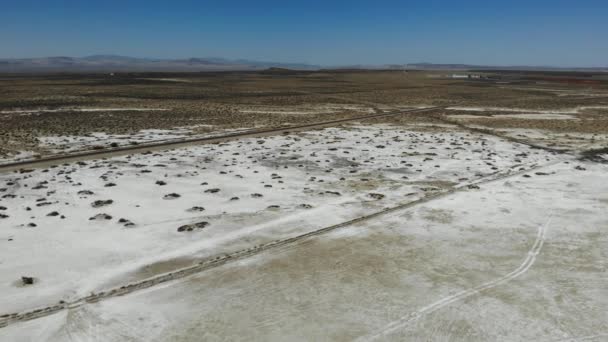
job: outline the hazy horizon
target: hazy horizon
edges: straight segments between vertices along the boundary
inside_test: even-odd
[[[537,64],[493,64],[457,63],[434,63],[426,61],[397,61],[393,63],[377,64],[368,63],[364,64],[319,64],[307,63],[303,61],[267,60],[252,59],[245,57],[228,58],[221,56],[186,56],[170,58],[163,58],[152,56],[135,56],[122,54],[110,53],[98,54],[93,53],[77,56],[60,55],[17,57],[12,57],[6,58],[0,57],[0,59],[13,59],[17,60],[55,58],[70,58],[81,59],[95,57],[103,57],[130,58],[154,61],[173,61],[193,59],[225,60],[228,62],[237,62],[241,61],[256,62],[263,62],[281,64],[304,64],[312,66],[327,67],[369,66],[372,67],[377,67],[395,65],[418,65],[422,64],[439,65],[459,65],[489,67],[521,67],[558,68],[562,69],[575,68],[608,68],[608,62],[604,65],[571,65],[559,66],[548,64],[543,65]]]

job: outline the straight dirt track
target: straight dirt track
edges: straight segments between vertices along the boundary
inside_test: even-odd
[[[280,134],[286,134],[291,132],[317,128],[321,128],[343,123],[366,120],[399,115],[432,111],[447,108],[444,106],[417,109],[393,111],[392,112],[375,114],[342,119],[319,122],[307,124],[255,130],[251,130],[243,132],[231,133],[219,136],[167,140],[133,146],[128,146],[109,149],[87,151],[74,153],[53,155],[33,160],[26,160],[0,164],[0,172],[8,172],[23,169],[30,169],[47,167],[54,164],[109,157],[169,148],[175,148],[184,147],[195,144],[207,144],[218,143],[236,139],[256,137]]]

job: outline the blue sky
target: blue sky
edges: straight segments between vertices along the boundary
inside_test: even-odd
[[[210,1],[136,1],[0,0],[0,58],[55,56],[82,56],[94,54],[115,54],[142,57],[174,58],[210,56],[291,62],[303,62],[327,65],[399,63],[418,62],[508,65],[608,66],[608,0],[521,0],[331,1],[273,1],[238,0]]]

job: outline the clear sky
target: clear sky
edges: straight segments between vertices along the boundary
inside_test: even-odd
[[[503,65],[608,66],[608,0],[456,0],[394,1],[268,0],[181,1],[79,0],[0,0],[0,58],[56,56],[84,56],[94,54],[114,54],[141,57],[175,58],[212,56],[290,62],[303,62],[327,65],[405,63],[422,62]]]

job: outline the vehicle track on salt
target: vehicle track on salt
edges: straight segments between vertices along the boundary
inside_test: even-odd
[[[540,149],[556,153],[570,153],[571,151],[563,149],[558,149],[532,143],[528,141],[497,133],[497,132],[487,129],[472,127],[458,121],[449,119],[442,115],[435,115],[433,118],[443,123],[455,126],[464,130],[467,130],[472,132],[497,137],[509,141],[525,145],[536,149]],[[375,109],[379,108],[381,106],[391,108],[394,110],[398,110],[398,108],[394,106],[366,101],[357,100],[344,96],[303,91],[296,91],[305,94],[312,94],[325,97],[329,99],[337,99],[352,102],[352,103],[368,105]],[[435,107],[437,109],[452,110],[449,108],[459,106],[457,105],[449,105],[447,106]],[[464,104],[462,103],[458,105]]]
[[[203,260],[197,264],[135,282],[116,287],[68,302],[63,302],[53,305],[19,313],[0,314],[0,328],[20,322],[27,321],[47,316],[65,310],[77,308],[85,304],[98,302],[102,300],[125,295],[157,285],[196,274],[272,250],[286,246],[292,246],[318,236],[349,226],[370,220],[391,213],[403,210],[451,195],[458,192],[469,190],[469,186],[473,185],[478,186],[521,175],[528,172],[560,163],[566,160],[558,159],[541,165],[533,164],[522,170],[523,165],[516,165],[505,171],[499,171],[475,181],[462,183],[448,190],[429,194],[420,199],[404,203],[370,214],[337,224],[282,240],[277,240],[238,251]],[[516,167],[520,168],[516,172],[512,169]]]
[[[534,263],[543,246],[546,229],[553,217],[551,213],[545,224],[539,226],[535,242],[528,252],[526,257],[522,263],[513,271],[503,276],[484,283],[469,289],[460,291],[452,295],[442,298],[391,323],[371,335],[359,338],[355,341],[359,342],[376,340],[414,323],[425,316],[452,304],[508,282],[518,277],[527,272]]]
[[[186,138],[180,139],[160,140],[150,143],[99,150],[90,150],[74,153],[58,154],[40,158],[24,160],[0,164],[0,172],[4,172],[18,170],[22,168],[38,168],[53,164],[60,163],[130,154],[162,149],[169,147],[173,148],[184,147],[194,144],[207,144],[223,142],[230,140],[278,134],[286,134],[295,131],[305,130],[330,126],[338,124],[407,114],[431,111],[445,108],[445,106],[436,106],[434,107],[420,108],[408,110],[398,110],[386,112],[341,119],[318,122],[306,124],[242,131],[208,137]]]

